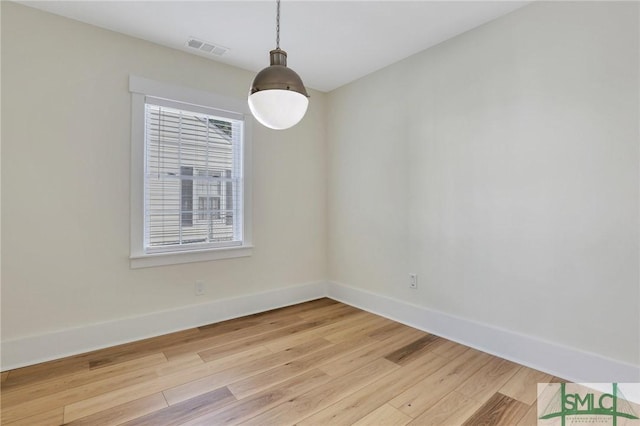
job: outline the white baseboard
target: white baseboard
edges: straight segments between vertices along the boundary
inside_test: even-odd
[[[625,383],[640,382],[640,367],[518,333],[447,314],[335,282],[321,281],[233,298],[216,300],[171,310],[57,331],[51,333],[5,341],[1,342],[2,358],[0,370],[4,371],[156,336],[278,308],[324,297],[328,297],[497,356],[574,382],[591,383]]]
[[[46,334],[4,341],[1,344],[2,357],[0,371],[4,371],[43,362],[156,336],[278,308],[320,298],[326,296],[326,283],[322,281],[293,286],[256,294],[211,301],[196,305],[187,306],[176,309],[62,330]]]
[[[592,383],[596,382],[607,383],[631,383],[640,382],[640,366],[622,362],[518,333],[436,311],[384,296],[330,281],[327,285],[327,295],[331,298],[373,313],[405,324],[523,365],[578,383]]]

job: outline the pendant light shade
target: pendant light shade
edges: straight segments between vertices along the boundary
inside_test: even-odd
[[[279,33],[280,1],[277,0],[277,47],[270,52],[270,66],[264,69],[257,74],[251,86],[248,101],[251,112],[258,121],[267,127],[278,130],[290,128],[299,122],[305,115],[308,105],[308,95],[301,79],[296,72],[287,67],[287,53],[279,48]]]

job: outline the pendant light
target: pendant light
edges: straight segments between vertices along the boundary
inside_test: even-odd
[[[276,39],[276,49],[270,51],[270,66],[264,69],[257,74],[252,84],[248,99],[249,106],[252,113],[259,122],[267,127],[278,130],[290,128],[299,122],[305,115],[308,105],[308,95],[301,79],[296,72],[287,67],[287,53],[280,48],[280,0],[277,0]]]

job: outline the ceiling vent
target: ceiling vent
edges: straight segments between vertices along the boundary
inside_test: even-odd
[[[198,50],[202,52],[210,55],[221,56],[225,54],[229,49],[225,47],[208,42],[207,42],[191,37],[186,41],[186,46],[192,49]]]

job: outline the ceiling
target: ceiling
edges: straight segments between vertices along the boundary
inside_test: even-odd
[[[288,54],[288,65],[301,76],[307,87],[322,91],[329,91],[526,5],[528,1],[305,1],[281,0],[281,46]],[[18,1],[22,4],[163,45],[207,57],[213,60],[256,72],[269,65],[268,52],[275,47],[275,1]],[[186,47],[189,36],[230,49],[223,56],[214,56]]]

